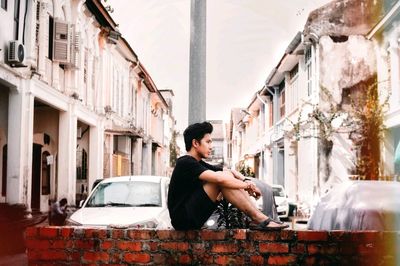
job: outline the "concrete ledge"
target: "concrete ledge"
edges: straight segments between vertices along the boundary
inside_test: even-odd
[[[299,231],[285,230],[281,232],[263,232],[240,229],[230,230],[210,230],[188,231],[120,229],[102,229],[71,227],[60,227],[49,226],[45,227],[31,227],[26,230],[25,235],[29,265],[83,265],[87,264],[96,265],[104,264],[127,265],[165,265],[174,264],[223,265],[369,265],[399,265],[400,259],[400,237],[399,232],[353,231]]]

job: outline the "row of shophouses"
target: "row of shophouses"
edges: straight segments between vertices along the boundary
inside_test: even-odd
[[[47,211],[49,201],[66,197],[72,205],[85,197],[96,179],[130,174],[167,175],[169,171],[169,145],[175,122],[172,112],[173,91],[169,90],[159,90],[131,47],[118,31],[116,23],[99,0],[31,0],[27,1],[13,0],[0,0],[0,161],[1,189],[0,202],[24,204],[31,210]]]
[[[228,165],[243,169],[247,166],[254,171],[255,176],[270,183],[284,185],[290,199],[311,205],[335,184],[349,179],[354,172],[356,159],[359,152],[355,147],[350,132],[341,132],[339,126],[346,115],[346,110],[351,104],[351,96],[366,90],[371,83],[376,84],[381,103],[389,102],[383,117],[386,129],[380,147],[380,176],[394,176],[399,175],[400,151],[399,145],[400,133],[400,1],[342,0],[331,2],[310,13],[303,31],[294,36],[280,60],[266,78],[265,85],[256,92],[246,108],[232,108],[230,123],[227,130],[228,156]],[[320,136],[320,128],[312,127],[302,129],[298,126],[311,117],[314,111],[319,109],[327,120],[333,113],[341,108],[342,114],[327,122],[332,130],[327,139],[334,145],[328,151],[322,147]]]

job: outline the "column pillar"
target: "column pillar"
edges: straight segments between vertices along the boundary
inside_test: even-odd
[[[57,189],[58,193],[57,198],[66,197],[69,204],[75,203],[76,189],[76,156],[77,134],[77,118],[73,111],[73,107],[70,105],[68,112],[60,112],[59,121],[59,145],[58,168],[58,180]]]
[[[7,161],[7,189],[6,202],[11,204],[22,203],[27,205],[28,211],[30,208],[31,190],[32,156],[33,128],[34,102],[34,96],[29,92],[22,92],[22,90],[10,89],[9,98],[8,121],[8,138]]]
[[[104,157],[104,132],[102,122],[101,122],[96,126],[90,126],[89,145],[89,166],[88,189],[88,193],[91,189],[93,183],[96,179],[103,178],[103,171],[104,163],[103,165]]]

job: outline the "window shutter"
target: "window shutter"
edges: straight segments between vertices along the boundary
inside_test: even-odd
[[[69,27],[69,24],[64,21],[56,20],[54,20],[53,35],[53,60],[62,64],[69,64],[70,62],[70,43],[71,35]]]

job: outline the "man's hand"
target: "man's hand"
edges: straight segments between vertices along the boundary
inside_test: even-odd
[[[248,186],[245,190],[249,193],[249,195],[255,198],[256,199],[257,199],[261,196],[261,192],[253,182],[249,181],[245,181]]]

